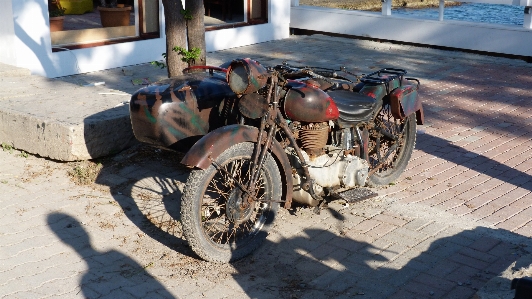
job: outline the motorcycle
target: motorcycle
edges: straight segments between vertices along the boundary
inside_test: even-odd
[[[398,178],[405,169],[413,151],[416,139],[416,125],[422,125],[424,120],[421,100],[418,96],[419,80],[405,77],[407,72],[402,69],[386,68],[364,76],[355,75],[344,68],[337,70],[325,68],[297,67],[285,63],[267,68],[251,58],[234,60],[219,67],[209,66],[187,68],[183,75],[158,82],[137,91],[130,100],[131,121],[135,136],[141,142],[186,153],[181,162],[192,169],[183,191],[181,206],[181,221],[185,238],[198,256],[208,261],[223,263],[237,260],[253,252],[265,239],[281,204],[289,210],[293,201],[319,209],[329,200],[340,197],[350,201],[350,191],[365,186],[388,185]]]

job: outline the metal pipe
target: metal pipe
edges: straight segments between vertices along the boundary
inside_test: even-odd
[[[439,3],[439,21],[443,21],[444,19],[444,10],[445,2],[444,0],[440,0]]]

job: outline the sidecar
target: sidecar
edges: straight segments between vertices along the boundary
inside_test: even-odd
[[[177,77],[164,80],[147,86],[134,93],[130,101],[130,114],[133,131],[135,136],[139,141],[153,145],[185,152],[198,140],[210,131],[233,122],[234,106],[236,95],[227,85],[224,69],[212,70],[208,72],[198,72],[185,74]]]

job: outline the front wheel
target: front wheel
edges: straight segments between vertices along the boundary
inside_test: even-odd
[[[281,197],[281,177],[277,166],[271,155],[267,154],[253,193],[256,199],[245,209],[241,208],[242,191],[236,182],[246,186],[251,176],[250,162],[254,148],[254,143],[240,143],[232,146],[221,154],[216,160],[219,169],[212,165],[204,170],[193,170],[186,183],[182,199],[181,216],[184,234],[194,252],[207,261],[224,263],[237,260],[251,253],[264,241],[276,215]]]
[[[368,186],[387,185],[395,181],[402,173],[405,169],[410,159],[415,146],[416,136],[416,123],[415,114],[412,114],[401,121],[394,118],[391,113],[390,104],[385,104],[375,119],[375,127],[370,132],[369,148],[368,149],[369,155],[370,173],[373,169],[374,173],[368,179]]]

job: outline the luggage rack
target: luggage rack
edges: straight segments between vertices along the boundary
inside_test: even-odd
[[[366,75],[359,80],[364,83],[377,84],[385,84],[397,79],[403,80],[403,76],[407,73],[407,71],[403,69],[389,68],[385,68],[380,70],[367,75]],[[384,75],[389,75],[385,77],[381,76]]]

